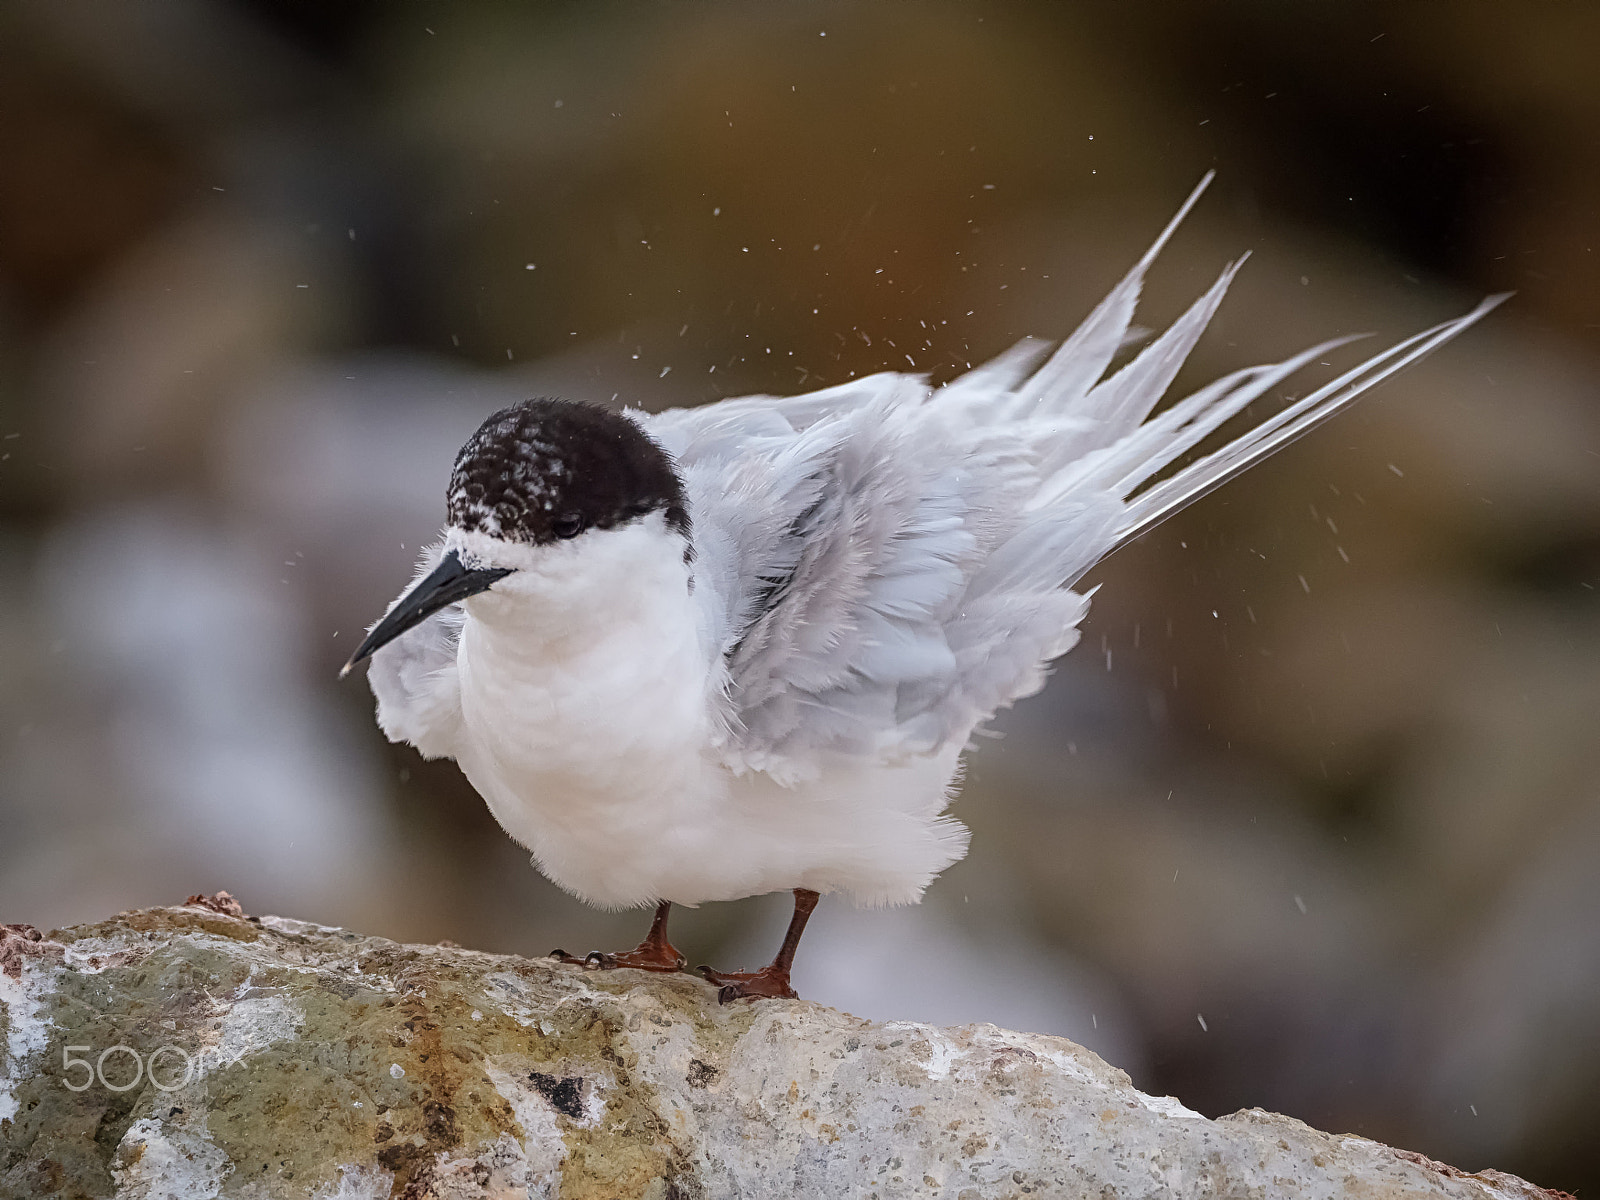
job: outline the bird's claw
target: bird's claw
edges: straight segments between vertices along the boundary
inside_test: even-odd
[[[774,970],[771,966],[752,972],[717,972],[705,964],[697,968],[698,973],[718,988],[718,1002],[725,1005],[739,999],[797,999],[787,971]]]
[[[621,968],[645,970],[660,973],[672,973],[682,970],[686,965],[686,960],[674,949],[667,947],[668,953],[656,953],[642,948],[632,951],[617,953],[593,951],[580,958],[560,949],[553,950],[548,957],[564,964],[578,966],[588,970],[613,970]]]
[[[579,966],[587,970],[610,970],[620,966],[617,955],[593,950],[583,957],[575,956],[559,948],[550,952],[549,957],[565,965]]]

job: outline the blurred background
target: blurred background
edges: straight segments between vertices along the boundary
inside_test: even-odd
[[[489,410],[539,392],[655,408],[744,393],[803,391],[887,367],[947,378],[1028,334],[1062,337],[1121,275],[1207,168],[1219,179],[1153,273],[1142,321],[1169,321],[1239,252],[1255,253],[1178,388],[1350,331],[1397,339],[1508,288],[1517,299],[1416,370],[1107,562],[1083,643],[975,755],[956,813],[974,829],[973,852],[914,909],[866,913],[825,901],[800,953],[801,994],[866,1016],[992,1022],[1068,1036],[1208,1115],[1256,1104],[1475,1168],[1495,1166],[1571,1191],[1600,1186],[1600,295],[1600,9],[1586,5],[1422,4],[562,4],[21,0],[0,13],[0,920],[56,926],[227,887],[247,906],[386,935],[528,954],[632,945],[646,915],[593,913],[540,879],[453,768],[383,742],[364,683],[334,673],[439,526],[452,454]],[[765,962],[788,912],[780,896],[679,914],[674,936],[695,962]]]

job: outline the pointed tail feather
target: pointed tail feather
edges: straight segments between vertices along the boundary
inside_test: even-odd
[[[1059,440],[1041,464],[1045,472],[1053,471],[1096,448],[1113,445],[1140,426],[1174,379],[1223,300],[1230,283],[1246,259],[1247,255],[1228,265],[1210,289],[1129,363],[1095,387],[1070,411],[1073,417],[1092,423],[1084,436]]]
[[[1470,312],[1413,336],[1368,360],[1292,404],[1232,442],[1134,497],[1128,504],[1113,547],[1126,543],[1335,415],[1372,388],[1422,358],[1481,319],[1511,296],[1508,292],[1486,298]],[[1198,405],[1184,417],[1190,428],[1166,441],[1122,482],[1141,482],[1172,461],[1280,379],[1338,342],[1312,348],[1236,391],[1206,398],[1210,403]],[[1133,438],[1190,402],[1185,401],[1134,432]]]
[[[1040,369],[1011,398],[1001,416],[1008,419],[1044,415],[1072,408],[1091,390],[1123,343],[1142,289],[1143,276],[1214,178],[1214,170],[1206,174],[1152,245],[1130,271]]]
[[[1175,461],[1279,383],[1320,356],[1365,335],[1335,338],[1318,344],[1283,362],[1249,368],[1219,379],[1150,420],[1116,446],[1107,457],[1101,473],[1102,477],[1117,469],[1126,473],[1105,482],[1118,496],[1129,497],[1157,471]]]

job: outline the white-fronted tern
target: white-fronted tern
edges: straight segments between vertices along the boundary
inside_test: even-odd
[[[968,831],[946,812],[970,735],[998,710],[1041,689],[1049,663],[1073,647],[1091,596],[1071,588],[1102,557],[1301,434],[1483,317],[1503,296],[1375,355],[1162,480],[1157,477],[1248,405],[1347,338],[1320,344],[1283,362],[1241,369],[1150,415],[1221,302],[1237,262],[1166,331],[1105,377],[1127,334],[1146,270],[1206,185],[1208,176],[1141,260],[1058,350],[1031,340],[936,390],[920,377],[884,373],[793,398],[749,397],[654,414],[537,398],[492,414],[461,450],[450,482],[443,538],[424,554],[416,579],[373,627],[344,670],[367,657],[383,733],[431,758],[454,758],[504,828],[561,888],[602,907],[657,906],[649,936],[633,952],[589,955],[587,966],[679,970],[685,962],[666,938],[668,908],[792,889],[795,915],[775,961],[757,972],[704,972],[723,998],[789,996],[793,950],[820,893],[842,891],[862,906],[915,903],[936,875],[965,855]]]

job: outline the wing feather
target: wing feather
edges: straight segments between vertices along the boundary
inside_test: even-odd
[[[1466,315],[1404,340],[1161,480],[1162,473],[1294,373],[1350,338],[1323,343],[1281,362],[1240,369],[1151,416],[1218,308],[1242,258],[1162,334],[1111,376],[1101,379],[1127,339],[1145,271],[1208,181],[1209,174],[1154,245],[1070,338],[1047,358],[1045,344],[1030,339],[936,391],[918,377],[882,374],[792,398],[750,397],[638,419],[676,459],[689,496],[696,552],[696,591],[721,693],[721,754],[734,770],[761,770],[786,783],[818,774],[830,754],[913,755],[960,743],[999,709],[1042,687],[1050,661],[1074,646],[1090,597],[1070,588],[1104,555],[1338,411],[1374,385],[1471,326],[1505,297],[1491,298]]]

